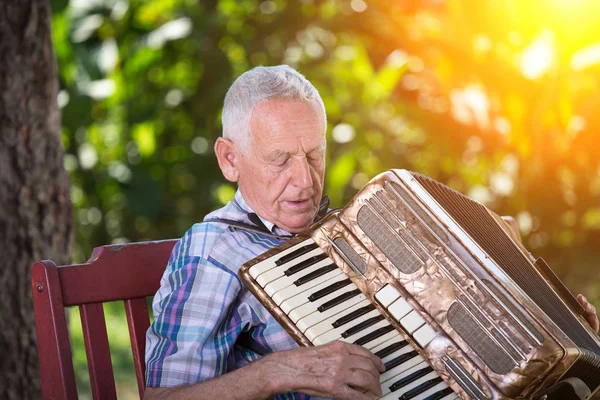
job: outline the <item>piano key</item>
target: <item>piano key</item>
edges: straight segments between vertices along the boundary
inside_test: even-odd
[[[310,241],[302,242],[301,245],[291,251],[288,252],[274,261],[275,265],[279,266],[288,262],[314,249],[318,247],[316,243],[310,239]]]
[[[388,379],[384,382],[381,382],[382,397],[391,392],[391,386],[399,380],[417,371],[429,366],[428,362],[423,361],[403,371]],[[399,396],[396,394],[396,398]]]
[[[388,324],[388,325],[379,328],[356,340],[355,340],[354,344],[356,344],[364,347],[368,347],[371,342],[375,341],[390,332],[394,331],[396,329],[392,325]]]
[[[385,358],[390,358],[387,362],[384,363],[386,370],[390,370],[397,366],[402,364],[418,355],[417,351],[411,349],[411,350],[405,353],[399,355],[395,357],[391,358],[393,355],[391,355]]]
[[[376,346],[374,346],[371,350],[374,354],[379,352],[391,345],[397,342],[401,342],[405,341],[404,337],[402,337],[399,333],[398,336],[394,338],[386,339],[386,341],[382,342]]]
[[[331,263],[308,273],[299,278],[292,283],[296,286],[301,286],[311,281],[320,277],[333,270],[338,269],[336,265]]]
[[[407,332],[412,335],[417,329],[425,324],[424,320],[417,312],[413,310],[400,320],[400,323]]]
[[[309,295],[309,301],[313,302],[321,298],[326,296],[331,293],[337,290],[346,284],[346,282],[351,282],[348,278],[347,280],[338,282],[335,283],[326,288],[322,289],[317,292],[313,293],[310,297]]]
[[[271,257],[258,263],[249,268],[249,274],[255,279],[261,274],[277,266],[275,257]],[[316,246],[312,238],[310,238],[289,248],[276,255],[281,257],[291,253],[294,251],[307,246],[310,245]]]
[[[443,382],[441,377],[436,379],[438,382],[436,385],[422,392],[415,396],[409,397],[408,398],[408,399],[413,400],[425,400],[431,396],[447,388],[449,386],[444,382]]]
[[[393,302],[400,297],[400,292],[390,284],[387,284],[375,294],[375,298],[380,302],[382,306],[387,307]]]
[[[323,281],[320,283],[315,285],[311,285],[297,294],[283,301],[280,305],[283,311],[287,314],[291,313],[295,309],[305,304],[310,303],[310,313],[315,311],[315,305],[309,301],[308,297],[313,294],[332,285],[332,282],[328,281]],[[339,275],[334,283],[343,282],[343,284],[338,290],[332,293],[341,293],[353,285],[350,280],[344,279],[346,276]]]
[[[291,264],[294,267],[300,265],[304,269],[308,268],[317,264],[320,266],[327,265],[327,262],[320,262],[326,259],[331,263],[331,261],[319,248],[294,261],[296,264]],[[269,270],[259,275],[256,279],[257,283],[262,287],[275,280],[289,275],[285,275],[286,269],[289,264],[277,267]],[[311,270],[317,269],[316,267]],[[291,279],[292,283],[293,279]]]
[[[346,292],[332,299],[325,302],[321,305],[317,307],[318,312],[323,312],[337,305],[347,301],[352,297],[360,295],[362,292],[358,288],[351,291]]]
[[[308,298],[311,294],[330,285],[332,282],[323,282],[323,284],[315,286],[312,288],[283,302],[281,306],[295,324],[300,319],[315,312],[322,313],[326,311],[320,311],[319,307],[328,302],[344,295],[358,290],[354,284],[350,282],[336,291],[314,302],[310,302]],[[357,301],[352,299],[361,295],[361,293],[348,297],[343,303],[350,303],[354,304]],[[362,298],[366,298],[364,294]],[[286,307],[287,311],[283,308]]]
[[[453,400],[457,399],[457,397],[455,393],[450,387],[447,387],[435,393],[434,393],[427,397],[422,400]]]
[[[388,345],[381,349],[373,353],[377,356],[382,359],[385,357],[389,356],[390,354],[394,353],[408,345],[408,342],[405,340],[401,341],[397,341],[393,343]]]
[[[399,379],[390,386],[390,391],[396,391],[409,384],[424,376],[433,371],[432,367],[430,365],[426,365],[421,368],[415,370],[415,371],[408,374]]]
[[[411,311],[414,309],[408,304],[404,298],[399,298],[396,300],[387,307],[387,309],[394,318],[398,321]]]
[[[357,302],[341,304],[323,313],[317,312],[311,314],[299,320],[296,325],[304,334],[306,330],[319,324],[326,320],[330,323],[341,316],[363,306],[370,304],[369,300],[362,294],[359,297],[351,299],[354,301],[358,300]],[[322,332],[332,329],[332,325],[324,324],[322,328]]]
[[[398,358],[399,357],[409,353],[414,352],[414,350],[409,344],[408,346],[404,346],[396,349],[392,352],[382,357],[381,358],[381,359],[384,364],[384,365]],[[386,369],[390,369],[394,367],[390,367]]]
[[[401,373],[411,368],[420,363],[426,361],[421,355],[417,355],[412,358],[394,368],[387,370],[381,374],[380,378],[380,382],[385,382],[395,377]],[[413,350],[409,345],[406,349],[407,353]]]
[[[397,329],[392,329],[391,331],[383,335],[373,339],[363,345],[363,347],[367,348],[368,350],[372,351],[372,349],[390,340],[400,341],[405,339],[398,333]]]
[[[352,313],[357,307],[350,310],[345,310],[344,312],[322,321],[305,332],[304,333],[311,341],[321,335],[327,334],[328,340],[324,338],[321,340],[326,340],[325,343],[342,338],[342,333],[348,329],[347,325],[336,328],[331,324],[340,317]],[[381,316],[377,310],[373,310],[356,318],[352,321],[352,326],[355,326],[373,317]]]
[[[285,286],[285,282],[279,282],[282,278],[271,283],[265,287],[265,291],[270,295],[277,305],[280,305],[283,301],[303,292],[303,291],[320,284],[332,280],[341,275],[345,276],[341,270],[336,268],[336,269],[322,276],[322,280],[314,280],[301,287],[290,285]],[[285,277],[286,281],[289,281],[289,278]]]
[[[348,329],[341,334],[342,338],[347,338],[354,335],[359,332],[375,324],[380,321],[385,320],[385,317],[380,314],[370,318]]]
[[[419,395],[423,394],[443,382],[442,378],[435,372],[431,372],[425,376],[415,381],[411,384],[405,387],[407,389],[399,398],[399,400],[409,400],[414,399],[418,397],[425,398]],[[431,392],[431,394],[435,393],[437,390]]]
[[[391,326],[387,320],[383,320],[376,323],[376,324],[372,325],[358,333],[354,335],[350,336],[346,338],[340,338],[339,340],[349,343],[357,344],[361,346],[375,337],[370,333],[374,333],[382,328],[387,328]],[[379,336],[390,331],[388,330],[382,332]],[[365,340],[368,338],[369,340]]]
[[[302,261],[295,264],[286,269],[289,264],[285,264],[281,266],[284,275],[288,276],[292,276],[321,261],[326,259],[331,261],[326,254],[317,254],[313,256],[314,252],[308,253],[312,256]],[[319,251],[319,249],[314,251]]]
[[[437,335],[437,333],[429,324],[425,323],[425,324],[416,330],[412,335],[413,339],[423,348],[429,344]]]
[[[369,312],[375,310],[375,306],[371,304],[366,305],[368,306],[361,307],[355,310],[350,313],[343,316],[334,321],[332,324],[333,327],[336,328],[340,327]],[[382,315],[378,315],[382,317]]]

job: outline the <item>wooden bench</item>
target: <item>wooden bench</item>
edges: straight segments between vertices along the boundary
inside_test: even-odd
[[[176,240],[160,241],[133,243],[121,245],[108,245],[95,248],[88,262],[84,264],[59,266],[48,260],[36,262],[31,269],[31,281],[36,325],[37,343],[43,399],[77,399],[77,395],[70,343],[64,307],[78,306],[80,311],[93,399],[116,399],[116,390],[102,302],[124,301],[140,398],[142,398],[145,387],[145,335],[150,323],[146,299],[158,290],[160,280]]]

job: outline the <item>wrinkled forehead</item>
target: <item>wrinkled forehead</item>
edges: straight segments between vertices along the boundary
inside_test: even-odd
[[[325,143],[326,127],[322,109],[313,102],[303,101],[267,101],[259,103],[254,109],[250,123],[251,127],[251,133],[255,142],[261,146],[278,143],[289,142],[301,142],[305,146],[314,147]]]

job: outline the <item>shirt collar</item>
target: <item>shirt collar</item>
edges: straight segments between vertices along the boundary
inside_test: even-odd
[[[238,189],[235,194],[233,201],[234,204],[239,208],[246,214],[255,213],[267,229],[272,233],[278,235],[290,235],[292,234],[278,227],[273,223],[265,219],[256,213],[248,204],[245,200],[240,190]]]

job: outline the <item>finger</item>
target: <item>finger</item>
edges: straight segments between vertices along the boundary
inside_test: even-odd
[[[378,396],[382,396],[381,388],[381,384],[379,381],[379,375],[374,376],[367,371],[357,369],[353,369],[349,377],[350,381],[349,384],[353,387],[362,389],[362,392],[369,392],[377,394]]]
[[[586,298],[581,294],[578,294],[577,297],[576,296],[578,302],[585,308],[585,305],[588,303]]]
[[[365,348],[354,344],[347,344],[349,350],[351,354],[363,357],[369,359],[375,366],[379,372],[385,372],[385,367],[381,359]]]

